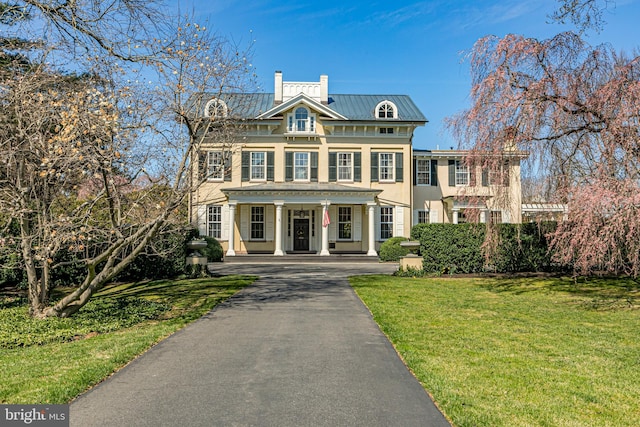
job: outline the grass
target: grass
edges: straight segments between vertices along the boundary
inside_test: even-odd
[[[409,367],[455,426],[640,426],[640,289],[637,283],[627,280],[595,279],[576,283],[572,279],[550,278],[405,278],[385,276],[363,276],[350,279],[353,286]]]
[[[123,284],[106,287],[75,316],[69,319],[34,320],[29,317],[25,300],[15,297],[0,297],[0,402],[4,404],[25,404],[66,403],[113,373],[155,344],[200,317],[256,278],[247,276],[227,276],[229,277]]]

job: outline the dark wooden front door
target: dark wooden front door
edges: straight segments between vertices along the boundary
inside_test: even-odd
[[[309,221],[306,219],[294,219],[294,237],[293,247],[294,251],[309,251]]]

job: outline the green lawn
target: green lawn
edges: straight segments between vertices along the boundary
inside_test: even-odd
[[[640,289],[637,283],[627,280],[594,279],[575,283],[572,279],[534,278],[497,279],[493,278],[405,278],[385,276],[365,276],[350,278],[353,286],[409,367],[455,426],[640,426]]]
[[[69,319],[34,320],[28,317],[25,300],[0,295],[0,403],[7,404],[66,403],[117,370],[161,340],[207,312],[219,303],[254,281],[256,277],[240,276],[230,276],[222,278],[214,278],[136,283],[107,287],[75,316]]]

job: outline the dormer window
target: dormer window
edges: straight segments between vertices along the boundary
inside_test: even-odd
[[[213,98],[206,104],[204,114],[205,112],[205,117],[218,118],[226,118],[228,114],[228,108],[225,102],[219,99]]]
[[[311,133],[315,133],[315,114],[310,114],[308,110],[304,107],[299,107],[295,109],[294,113],[288,115],[288,123],[287,127],[289,132]]]
[[[384,101],[380,103],[376,106],[375,117],[379,119],[393,119],[398,118],[398,111],[396,105],[389,101]]]

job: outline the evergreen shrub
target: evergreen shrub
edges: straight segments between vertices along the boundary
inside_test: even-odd
[[[488,257],[486,251],[491,250],[491,245],[484,245],[487,232],[486,224],[419,224],[413,227],[411,235],[412,239],[421,241],[424,271],[430,273],[446,274],[463,273],[479,273],[485,271],[504,273],[527,272],[545,272],[558,271],[565,268],[552,262],[552,255],[549,250],[546,235],[553,232],[557,224],[553,222],[542,222],[544,223],[496,224],[497,240],[494,248]]]
[[[409,240],[405,237],[397,236],[398,237],[393,237],[383,242],[380,247],[379,253],[379,257],[381,261],[399,261],[400,258],[407,255],[410,251],[406,248],[400,246],[400,243]]]

